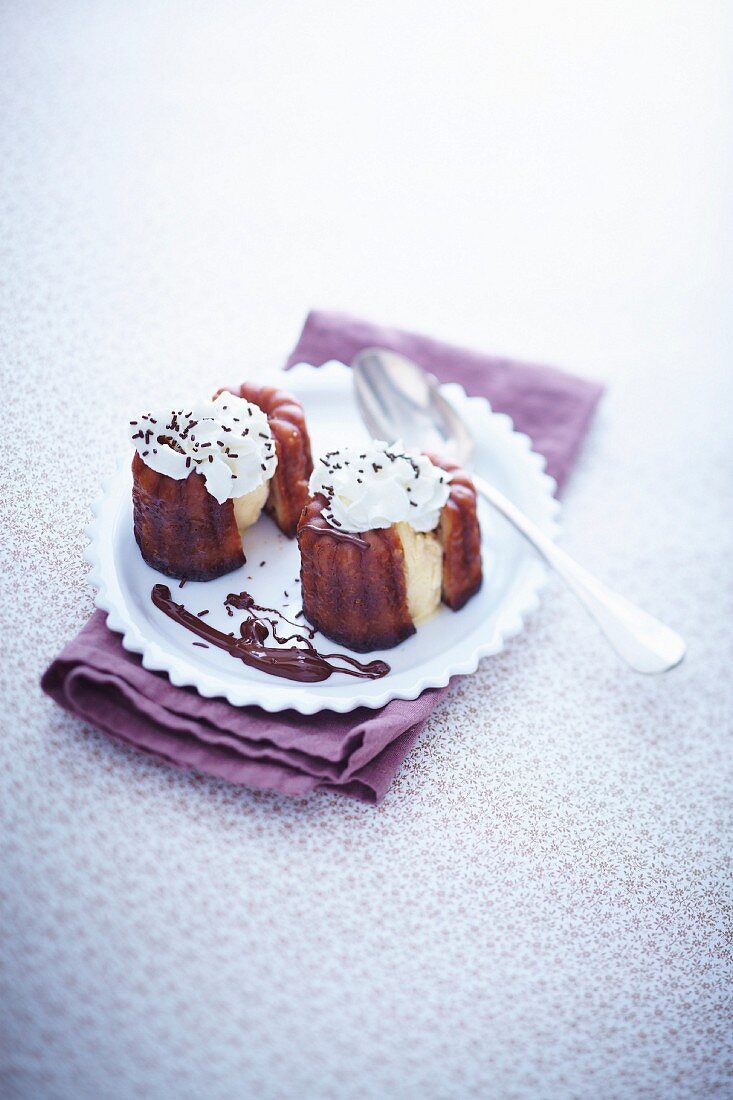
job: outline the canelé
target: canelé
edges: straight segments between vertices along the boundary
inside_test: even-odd
[[[188,409],[144,414],[130,424],[130,434],[136,450],[132,464],[134,535],[145,561],[168,576],[193,580],[210,580],[240,567],[246,560],[241,538],[265,507],[285,534],[294,538],[298,516],[308,496],[307,483],[312,467],[309,438],[301,405],[285,391],[246,383],[234,390],[219,391],[211,401],[202,401]]]
[[[379,443],[362,449],[346,448],[329,453],[318,461],[310,483],[312,497],[302,513],[298,527],[303,611],[313,626],[339,643],[360,652],[393,647],[415,633],[416,625],[431,615],[443,601],[452,610],[461,609],[482,584],[481,543],[475,491],[468,475],[454,466],[443,466],[423,455],[412,455]]]

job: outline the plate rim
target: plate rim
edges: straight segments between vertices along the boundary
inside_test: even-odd
[[[515,595],[512,612],[485,642],[477,642],[465,656],[432,673],[417,674],[413,685],[396,690],[387,686],[390,677],[385,677],[383,691],[366,694],[356,686],[353,694],[342,699],[325,699],[317,692],[299,687],[289,690],[283,685],[275,692],[270,684],[265,694],[257,686],[244,682],[240,690],[224,687],[211,673],[199,671],[195,677],[187,671],[188,663],[144,635],[129,613],[117,579],[112,535],[113,523],[104,524],[115,484],[129,469],[129,455],[121,459],[113,473],[103,479],[100,492],[91,507],[92,517],[85,530],[88,540],[84,556],[91,568],[87,579],[95,588],[95,605],[107,614],[107,627],[120,635],[123,649],[141,656],[143,667],[152,671],[165,673],[174,686],[193,687],[202,697],[222,699],[237,707],[256,705],[270,714],[292,709],[305,715],[326,711],[346,714],[361,707],[376,711],[392,700],[415,700],[426,690],[446,687],[453,677],[475,672],[481,659],[501,652],[507,640],[521,632],[527,616],[539,606],[539,595],[547,580],[548,568],[538,559],[531,562],[520,592]],[[546,471],[546,458],[533,450],[529,436],[516,430],[510,415],[494,412],[487,398],[469,395],[458,382],[440,384],[441,393],[460,404],[466,403],[491,417],[499,432],[536,479],[543,515],[536,521],[553,540],[559,533],[560,503],[555,495],[556,482]],[[288,380],[304,372],[350,373],[350,367],[336,359],[319,366],[301,362],[286,371],[281,370],[272,376],[287,387]]]

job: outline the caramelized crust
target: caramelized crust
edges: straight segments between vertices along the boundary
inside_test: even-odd
[[[353,534],[333,529],[322,515],[327,500],[320,493],[305,506],[298,525],[298,540],[301,557],[301,583],[304,615],[317,629],[339,643],[360,652],[394,647],[416,631],[408,609],[404,552],[394,527]],[[449,498],[442,510],[437,533],[443,553],[441,591],[442,602],[457,611],[478,591],[482,583],[481,540],[475,489],[468,475],[457,466],[429,456],[433,462],[453,474]]]
[[[185,479],[177,480],[150,469],[136,452],[132,462],[133,486],[134,534],[144,560],[154,568],[171,577],[193,580],[213,579],[239,567],[245,562],[241,539],[236,525],[232,499],[220,504],[208,491],[203,476],[194,471]]]
[[[295,537],[300,514],[308,499],[308,481],[313,468],[309,438],[302,406],[293,396],[281,389],[246,382],[237,387],[222,387],[213,397],[226,390],[258,406],[266,414],[275,443],[278,464],[270,483],[270,490],[265,510],[272,515],[279,528],[289,537]]]
[[[305,506],[298,525],[298,540],[301,557],[301,576],[303,611],[313,626],[340,644],[359,652],[394,647],[416,631],[408,611],[403,549],[399,539],[392,528],[377,529],[354,536],[334,530],[321,515],[327,501],[320,493]]]
[[[442,586],[442,601],[453,610],[459,610],[482,586],[481,536],[477,512],[477,501],[476,492],[470,477],[456,465],[429,455],[433,463],[452,473],[450,496],[442,510],[438,533],[443,551]]]

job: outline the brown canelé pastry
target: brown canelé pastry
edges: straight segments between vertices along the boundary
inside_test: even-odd
[[[408,610],[404,550],[393,526],[355,534],[345,533],[331,526],[323,515],[328,502],[319,492],[304,509],[298,528],[298,540],[301,556],[301,593],[304,614],[314,627],[337,642],[359,652],[393,647],[415,632],[415,626]]]
[[[235,569],[245,563],[241,536],[235,520],[233,501],[228,499],[220,503],[209,493],[203,476],[194,471],[184,480],[178,480],[160,473],[147,466],[143,458],[136,452],[132,464],[133,486],[134,534],[143,557],[149,565],[168,576],[191,580],[211,580]]]
[[[457,465],[429,456],[434,463],[451,474],[449,497],[442,509],[437,535],[443,552],[441,589],[441,601],[455,611],[460,610],[482,585],[481,535],[477,512],[477,494],[470,476]]]
[[[284,532],[293,538],[298,512],[307,493],[307,477],[311,470],[310,444],[301,406],[289,394],[268,387],[242,386],[253,395],[252,401],[230,391],[220,391],[211,402],[199,402],[188,410],[144,414],[129,425],[136,452],[132,463],[134,534],[143,557],[150,565],[169,576],[192,580],[210,580],[234,570],[245,562],[241,536],[258,518],[264,505]]]
[[[373,444],[361,450],[346,448],[329,453],[318,461],[309,486],[314,495],[304,510],[298,526],[304,615],[316,628],[339,643],[360,652],[394,647],[415,632],[417,624],[434,613],[441,601],[457,611],[478,591],[482,582],[481,549],[475,490],[468,476],[456,467],[442,468],[426,456],[406,454],[384,444]]]
[[[258,406],[266,414],[276,449],[277,464],[264,510],[272,515],[279,528],[289,537],[295,537],[299,517],[309,498],[308,482],[313,469],[310,442],[302,406],[292,395],[281,389],[246,382],[235,388],[225,387],[217,392],[215,398],[224,392],[230,392]]]

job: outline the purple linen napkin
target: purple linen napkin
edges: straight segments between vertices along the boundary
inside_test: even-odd
[[[124,650],[119,636],[107,629],[105,613],[97,609],[78,635],[49,666],[40,684],[57,704],[124,743],[175,766],[194,770],[258,789],[269,789],[300,797],[318,789],[331,789],[373,803],[380,802],[428,717],[447,689],[425,691],[416,701],[395,700],[377,712],[363,708],[345,715],[324,712],[306,717],[291,711],[269,714],[256,707],[237,708],[222,700],[201,698],[194,689],[174,687],[164,674],[144,670],[139,657]],[[318,366],[333,358],[349,362],[359,349],[378,344],[408,355],[444,381],[459,381],[470,394],[487,396],[495,410],[508,413],[548,461],[548,471],[561,485],[571,467],[601,392],[601,387],[550,368],[517,363],[454,348],[420,336],[375,326],[341,314],[312,312],[287,365],[305,361]]]

